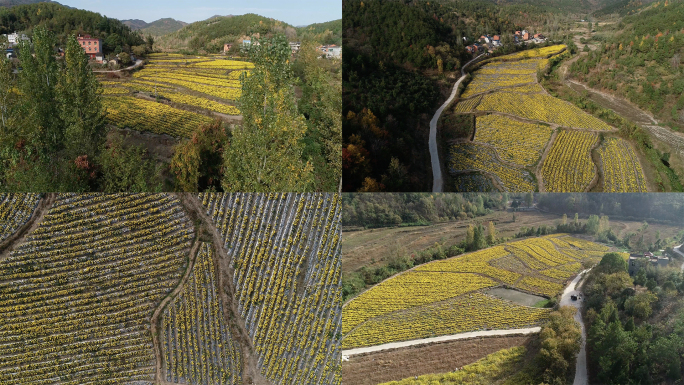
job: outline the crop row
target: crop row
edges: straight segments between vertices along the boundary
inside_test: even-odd
[[[501,159],[522,166],[529,166],[535,163],[540,157],[553,132],[553,128],[539,124],[525,123],[512,119],[508,117],[491,114],[476,118],[476,130],[475,141],[489,144],[495,147]]]
[[[476,97],[469,99],[464,99],[458,102],[454,111],[463,113],[470,112],[476,107],[479,102],[481,98],[481,96],[476,96]]]
[[[604,143],[598,150],[601,161],[602,169],[604,179],[603,192],[647,192],[646,180],[639,160],[631,146],[624,139],[610,137],[606,139]]]
[[[492,93],[483,96],[482,100],[476,110],[505,113],[514,115],[528,119],[557,124],[566,127],[580,128],[594,130],[613,130],[611,127],[599,119],[586,113],[573,105],[546,94],[530,94],[507,92],[507,90]]]
[[[159,194],[61,194],[38,227],[8,258],[0,263],[0,335],[0,383],[23,384],[90,384],[151,383],[154,373],[154,357],[149,326],[150,318],[155,308],[178,282],[194,232],[192,225],[175,197]]]
[[[468,170],[484,172],[491,174],[500,181],[501,186],[507,191],[517,192],[524,191],[534,191],[536,188],[530,173],[524,170],[501,163],[495,156],[495,150],[489,147],[475,143],[458,143],[451,146],[450,150],[449,167],[450,173],[454,174],[462,170]]]
[[[0,193],[0,242],[1,242],[15,232],[20,227],[29,220],[35,209],[40,199],[40,194],[28,193]]]
[[[238,310],[255,348],[261,373],[270,380],[278,384],[340,384],[341,345],[339,339],[341,328],[340,196],[336,194],[233,194],[209,193],[199,195],[217,229],[225,241],[224,247],[234,269],[233,281],[236,288]]]
[[[591,150],[596,144],[598,140],[598,134],[591,132],[561,130],[554,141],[542,167],[542,176],[546,192],[584,192],[596,175],[594,164],[591,158]]]
[[[409,310],[372,319],[345,335],[342,343],[344,348],[351,348],[446,335],[478,330],[518,328],[536,325],[547,317],[549,310],[518,305],[508,301],[503,300],[478,292],[474,292],[456,297],[445,301],[414,307]],[[414,286],[413,290],[418,291],[422,290],[422,286]],[[451,281],[456,286],[458,281]]]
[[[210,244],[202,243],[191,274],[178,296],[174,298],[163,313],[161,323],[161,336],[163,367],[167,381],[200,385],[229,384],[240,384],[242,367],[240,349],[235,343],[231,335],[219,296],[218,282],[213,260]]]
[[[202,63],[195,63],[190,66],[195,67],[230,69],[254,69],[254,64],[250,62],[243,61],[227,60],[214,60],[214,61]]]
[[[174,108],[161,103],[129,97],[104,98],[108,118],[111,123],[123,128],[129,128],[141,131],[148,131],[159,134],[167,134],[176,137],[190,137],[195,129],[200,125],[210,123],[214,120],[209,117],[195,113]]]

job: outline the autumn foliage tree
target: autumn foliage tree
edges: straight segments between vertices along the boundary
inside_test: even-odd
[[[198,191],[213,190],[217,191],[221,189],[220,183],[223,172],[222,156],[224,149],[228,142],[226,131],[220,121],[216,120],[212,123],[199,127],[193,134],[191,139],[176,146],[170,167],[175,177],[176,189],[182,191]]]

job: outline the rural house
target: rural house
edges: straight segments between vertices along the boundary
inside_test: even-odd
[[[630,255],[628,259],[628,272],[630,276],[634,275],[643,267],[650,263],[653,267],[666,267],[669,262],[669,258],[665,257],[654,256],[651,252],[645,252],[643,255],[635,254]]]
[[[91,60],[97,60],[102,61],[103,56],[102,47],[102,39],[92,39],[90,35],[86,35],[82,36],[80,34],[77,38],[78,42],[84,50]]]

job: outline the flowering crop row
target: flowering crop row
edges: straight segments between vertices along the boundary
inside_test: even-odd
[[[552,128],[538,124],[525,123],[517,121],[508,117],[491,114],[476,118],[476,130],[475,141],[489,144],[495,147],[501,159],[522,166],[528,166],[534,164],[540,157],[553,132]]]
[[[113,384],[151,382],[154,376],[154,356],[149,325],[153,311],[179,281],[194,233],[191,222],[175,197],[162,194],[60,194],[39,225],[0,265],[0,383],[7,384]]]
[[[642,168],[634,151],[630,145],[623,139],[610,137],[606,139],[604,143],[598,150],[601,161],[604,180],[603,192],[647,192],[646,180]]]
[[[597,144],[598,134],[591,132],[561,130],[557,136],[542,166],[542,176],[546,192],[582,192],[586,190],[596,174],[595,168],[591,158],[591,149]]]
[[[530,173],[524,170],[501,163],[494,154],[494,150],[489,147],[475,143],[458,143],[451,146],[449,162],[449,171],[453,174],[465,170],[485,172],[490,174],[499,180],[502,187],[507,191],[512,191],[516,192],[525,191],[534,191],[536,188]]]
[[[0,242],[7,238],[26,222],[27,222],[33,213],[40,199],[40,194],[26,193],[0,193]]]
[[[338,336],[341,332],[341,278],[340,243],[341,199],[339,194],[236,194],[208,193],[199,196],[215,226],[225,241],[224,247],[234,269],[233,282],[235,286],[238,309],[253,343],[262,375],[277,384],[327,384],[339,385],[341,381],[341,344]]]
[[[432,303],[411,308],[403,312],[386,315],[372,319],[345,335],[342,343],[344,348],[350,348],[445,335],[471,331],[490,329],[502,329],[526,327],[536,325],[547,317],[550,310],[523,306],[478,292],[473,292],[444,301]],[[423,287],[417,286],[413,290],[421,291]]]
[[[173,102],[201,108],[205,110],[217,112],[230,115],[239,115],[240,113],[239,109],[234,106],[221,103],[215,101],[186,94],[174,92],[164,92],[159,95]]]
[[[454,111],[463,113],[470,112],[476,107],[479,102],[481,98],[481,96],[477,96],[469,99],[464,99],[458,102]]]
[[[493,267],[488,263],[493,259],[504,257],[510,253],[501,246],[493,247],[467,254],[459,258],[452,258],[445,260],[432,262],[418,267],[416,271],[448,272],[475,273],[483,274],[504,283],[512,285],[520,278],[520,274],[513,272]]]
[[[179,294],[168,306],[161,317],[161,337],[163,370],[167,381],[178,383],[201,384],[241,384],[242,363],[239,348],[232,339],[222,304],[219,298],[219,289],[210,244],[202,243],[192,273]]]
[[[141,131],[148,131],[159,134],[167,134],[176,137],[189,137],[199,125],[211,123],[213,119],[209,117],[195,113],[177,109],[164,104],[130,97],[116,97],[114,98],[105,98],[103,103],[106,108],[108,118],[111,123],[123,128],[129,128]]]
[[[568,102],[563,101],[546,94],[523,94],[503,91],[488,94],[483,96],[482,100],[476,110],[483,111],[488,111],[506,113],[533,120],[557,124],[566,127],[580,128],[594,130],[612,130],[612,128],[604,122],[597,118],[586,113]]]
[[[219,68],[226,69],[254,69],[254,64],[250,62],[243,61],[227,60],[214,60],[214,61],[203,63],[196,63],[191,65],[193,67]]]

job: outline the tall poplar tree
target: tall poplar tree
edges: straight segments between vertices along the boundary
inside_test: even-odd
[[[230,142],[224,152],[224,174],[222,185],[224,191],[245,191],[254,192],[277,191],[310,191],[313,183],[313,167],[311,163],[303,160],[303,145],[302,141],[307,129],[305,118],[298,112],[293,87],[294,80],[291,73],[289,60],[291,52],[286,38],[281,34],[273,38],[253,39],[249,52],[249,56],[255,67],[249,76],[241,75],[242,93],[238,103],[243,119],[242,127],[233,130]]]

